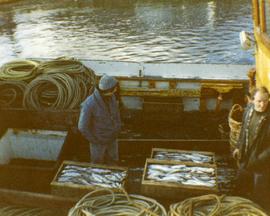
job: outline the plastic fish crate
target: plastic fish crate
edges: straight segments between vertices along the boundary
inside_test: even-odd
[[[68,161],[63,161],[52,181],[50,185],[51,187],[51,192],[52,194],[66,197],[75,197],[79,198],[88,193],[96,189],[101,187],[102,186],[92,185],[85,185],[77,184],[69,182],[58,182],[57,180],[63,169],[68,165],[73,165],[86,168],[86,167],[95,168],[105,169],[119,171],[126,171],[126,174],[128,170],[128,169],[124,167],[113,166],[109,166],[97,164],[86,163],[82,162]],[[120,187],[125,188],[127,178],[127,174],[126,176]],[[122,189],[114,188],[108,188],[114,191],[118,191]]]
[[[165,199],[184,199],[188,197],[206,194],[213,193],[218,193],[217,169],[216,165],[206,164],[202,164],[187,162],[170,161],[162,160],[157,160],[148,158],[146,161],[142,178],[141,192],[147,196],[160,198]],[[215,171],[214,178],[217,184],[213,187],[204,186],[196,185],[187,185],[179,183],[173,182],[169,182],[147,179],[148,166],[153,164],[162,165],[184,165],[194,167],[199,167],[214,168],[214,173]]]
[[[7,128],[0,138],[0,187],[5,188],[9,188],[19,190],[39,192],[49,192],[50,189],[49,185],[57,167],[61,160],[61,155],[63,152],[67,131],[57,131],[26,128]]]
[[[57,161],[62,149],[67,135],[67,131],[57,131],[36,129],[32,129],[26,128],[24,129],[8,128],[5,133],[1,136],[0,141],[0,164],[3,165],[10,163],[14,159],[22,159],[52,161]]]
[[[214,152],[202,151],[198,151],[184,150],[174,149],[158,148],[152,148],[151,157],[153,159],[158,159],[154,157],[156,156],[155,155],[160,152],[177,153],[182,153],[193,154],[191,153],[206,155],[204,156],[209,156],[213,158],[213,161],[209,163],[205,162],[201,162],[204,164],[211,164],[215,165],[216,163],[215,154]],[[176,160],[171,160],[174,161],[184,162],[186,161]],[[168,160],[166,161],[171,161],[169,160]],[[198,164],[200,164],[199,162]]]

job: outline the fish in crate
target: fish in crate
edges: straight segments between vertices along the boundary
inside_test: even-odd
[[[156,164],[152,164],[148,166],[147,177],[147,179],[164,182],[170,182],[177,183],[185,185],[201,186],[210,187],[215,187],[216,185],[215,173],[215,169],[211,167],[190,166],[182,164],[183,165],[170,165]]]
[[[186,194],[203,194],[211,192],[218,192],[217,169],[215,165],[207,164],[201,164],[189,162],[183,162],[168,160],[169,161],[152,159],[147,159],[145,165],[144,172],[142,180],[142,192],[146,195],[152,196],[157,194],[161,197],[166,198],[179,198],[179,194],[185,193]]]
[[[98,187],[109,188],[116,191],[121,190],[125,187],[125,182],[127,178],[127,169],[122,167],[110,166],[101,165],[86,163],[81,163],[69,161],[64,161],[58,172],[55,177],[51,184],[52,193],[60,195],[78,194],[79,195],[84,194],[97,188]]]
[[[215,162],[215,153],[211,152],[201,151],[190,151],[174,149],[152,148],[152,158],[159,160],[171,160],[185,162],[204,163],[214,164]]]

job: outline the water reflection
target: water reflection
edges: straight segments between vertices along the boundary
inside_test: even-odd
[[[236,1],[230,0],[149,0],[66,0],[60,1],[46,0],[42,1],[24,0],[15,3],[2,5],[0,9],[0,63],[15,57],[25,58],[30,57],[56,57],[65,55],[80,58],[156,62],[206,63],[249,63],[253,62],[252,51],[242,51],[239,44],[238,33],[244,29],[248,31],[252,31],[251,8],[250,0],[240,0]]]

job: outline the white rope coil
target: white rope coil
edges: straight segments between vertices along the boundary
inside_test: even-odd
[[[214,194],[204,195],[205,196],[194,197],[190,198],[178,203],[172,204],[169,211],[169,216],[226,216],[268,216],[258,205],[251,201],[247,199],[241,197],[233,196],[219,196]]]
[[[116,193],[111,190],[107,189],[98,189],[92,192],[91,192],[86,195],[69,211],[68,216],[83,216],[87,215],[104,216],[116,216],[120,215],[131,216],[166,216],[167,212],[163,206],[153,199],[149,198],[139,195],[128,195],[125,191]]]
[[[48,209],[36,208],[25,207],[13,206],[0,206],[0,215],[3,216],[54,216],[55,214],[56,213]]]

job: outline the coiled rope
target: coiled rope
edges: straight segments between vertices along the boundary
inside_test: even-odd
[[[81,101],[80,89],[78,84],[72,80],[72,78],[67,75],[59,73],[61,74],[51,74],[50,76],[44,75],[39,76],[30,83],[28,85],[24,95],[23,106],[26,108],[37,110],[44,108],[65,109],[71,109],[77,106]]]
[[[94,191],[87,194],[79,200],[75,206],[69,210],[68,216],[83,216],[87,215],[104,216],[114,216],[118,215],[133,216],[166,216],[167,214],[165,209],[163,206],[153,199],[149,198],[139,195],[128,195],[124,190],[116,193],[109,189],[98,189]]]
[[[211,194],[202,196],[190,198],[178,203],[172,204],[169,211],[169,216],[226,216],[268,216],[258,205],[247,199],[241,197],[231,196],[220,196]]]
[[[3,98],[0,98],[0,105],[14,107],[13,105],[14,100],[21,101],[19,106],[28,109],[36,110],[43,109],[56,109],[60,110],[65,109],[71,109],[78,108],[81,103],[94,89],[96,79],[95,74],[93,71],[85,66],[79,61],[72,58],[62,57],[52,60],[43,62],[31,61],[27,60],[23,61],[14,61],[4,64],[0,69],[0,80],[9,82],[13,81],[15,82],[13,88],[6,89],[2,88],[2,92],[4,93]],[[23,90],[24,94],[22,99],[17,99],[18,92],[13,89],[19,90],[17,89]],[[28,83],[26,87],[24,82]]]
[[[13,80],[9,81],[0,81],[0,107],[21,107],[23,98],[23,95],[26,87],[26,83],[24,81],[20,81]]]
[[[40,62],[28,60],[22,60],[20,61],[12,61],[1,66],[0,71],[0,80],[5,80],[12,81],[10,80],[23,81],[29,81],[37,76],[38,71],[36,70]]]
[[[0,206],[0,215],[3,216],[55,216],[55,212],[52,211],[48,209],[36,208],[21,207],[15,206]]]
[[[94,72],[86,67],[80,62],[74,59],[70,58],[60,58],[45,62],[41,62],[37,69],[37,73],[40,75],[34,79],[28,84],[24,94],[23,103],[24,108],[37,110],[42,109],[72,109],[77,108],[84,99],[92,92],[95,85],[95,80],[96,80]]]

